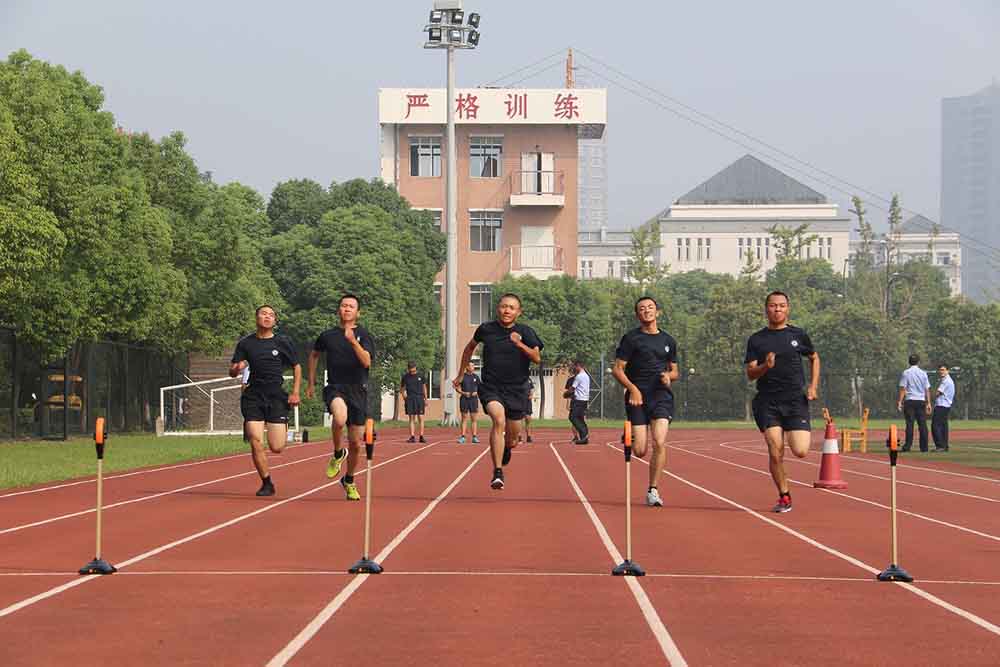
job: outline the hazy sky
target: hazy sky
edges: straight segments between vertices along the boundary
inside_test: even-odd
[[[905,206],[937,219],[940,206],[940,98],[973,93],[1000,76],[1000,3],[995,0],[842,0],[834,3],[811,0],[595,3],[554,0],[466,0],[465,7],[483,15],[480,49],[458,54],[458,86],[482,85],[567,47],[578,49],[653,88],[859,186],[887,195],[898,191]],[[159,136],[182,129],[201,170],[211,170],[217,182],[240,181],[267,195],[279,180],[307,177],[323,183],[376,175],[378,160],[376,90],[380,87],[444,87],[444,54],[421,49],[430,0],[388,0],[384,2],[143,1],[0,0],[0,53],[24,47],[36,57],[79,70],[106,90],[106,106],[124,127]],[[609,218],[611,227],[628,227],[643,221],[747,151],[585,70],[577,75],[609,89]],[[561,87],[565,69],[558,65],[517,85],[524,87]],[[848,197],[757,152],[759,156],[843,204]],[[598,64],[579,54],[577,64],[600,70]],[[612,79],[636,87],[605,70]],[[885,214],[872,210],[877,223]]]

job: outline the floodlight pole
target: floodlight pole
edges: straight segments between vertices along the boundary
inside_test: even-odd
[[[458,259],[457,206],[457,149],[455,135],[455,103],[454,99],[455,79],[455,49],[450,43],[447,47],[447,90],[446,94],[447,116],[446,142],[447,158],[446,185],[446,217],[447,221],[446,240],[446,327],[445,364],[446,368],[444,412],[442,421],[444,425],[454,426],[458,425],[455,389],[451,381],[458,375],[457,344]]]

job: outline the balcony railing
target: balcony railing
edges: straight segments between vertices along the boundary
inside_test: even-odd
[[[524,170],[514,172],[511,177],[511,206],[563,206],[565,202],[565,175],[563,171]]]
[[[555,272],[564,272],[563,257],[564,253],[562,247],[553,245],[517,245],[509,247],[509,269],[510,273]]]

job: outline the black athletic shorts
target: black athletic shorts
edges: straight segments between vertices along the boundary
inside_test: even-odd
[[[654,419],[665,419],[672,420],[674,416],[674,403],[672,393],[664,387],[658,387],[651,390],[642,391],[643,403],[639,406],[634,406],[628,403],[628,391],[625,392],[625,403],[627,416],[632,426],[642,426],[650,424]]]
[[[261,422],[280,424],[287,424],[289,411],[288,394],[280,387],[268,389],[249,387],[242,394],[240,400],[241,412],[245,422]]]
[[[408,394],[405,400],[404,410],[406,415],[410,416],[423,415],[425,411],[425,401],[423,396]]]
[[[530,402],[528,398],[529,387],[527,383],[519,384],[508,384],[488,385],[482,382],[478,391],[479,397],[485,409],[490,402],[497,401],[504,407],[506,418],[515,421],[523,419],[526,414],[530,414]]]
[[[479,412],[479,399],[475,396],[471,397],[461,396],[459,402],[460,412],[473,414]]]
[[[336,384],[325,386],[323,392],[324,403],[329,412],[331,403],[334,399],[339,397],[347,404],[347,424],[354,426],[364,426],[368,416],[367,405],[367,387],[359,384]]]
[[[804,394],[797,394],[788,396],[757,394],[752,403],[752,410],[756,424],[761,432],[771,427],[779,426],[785,431],[804,430],[811,431],[809,404],[808,400]]]

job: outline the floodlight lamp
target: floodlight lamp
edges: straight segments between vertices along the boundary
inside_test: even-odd
[[[474,47],[478,45],[480,38],[480,33],[475,30],[470,30],[467,37],[467,42],[469,45]]]
[[[474,29],[478,29],[480,24],[480,18],[481,18],[479,13],[473,12],[469,14],[468,21],[468,25]]]
[[[431,43],[442,43],[442,28],[438,27],[430,27],[428,30],[428,41]]]
[[[430,15],[429,22],[433,24],[441,24],[443,21],[443,16],[444,12],[441,10],[431,10]]]
[[[463,10],[458,9],[451,12],[451,25],[462,25],[465,15]]]
[[[452,28],[447,31],[448,35],[448,41],[453,44],[461,44],[463,31],[460,29]]]

